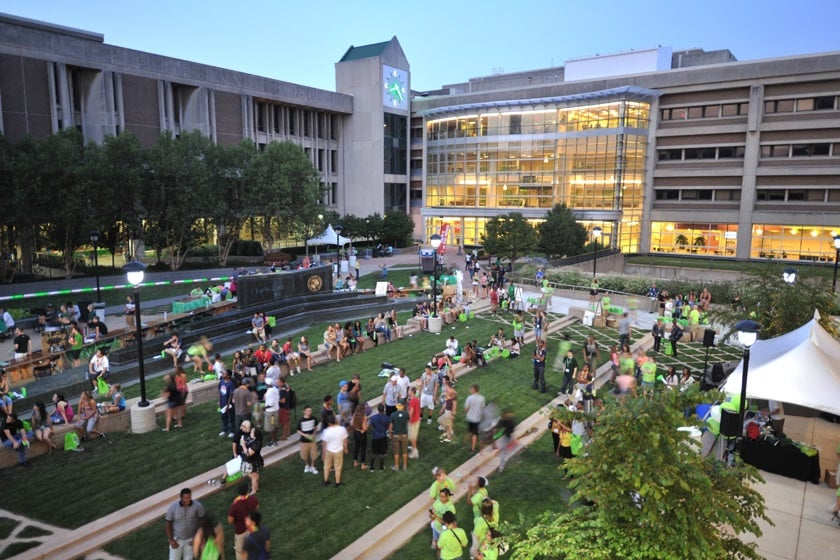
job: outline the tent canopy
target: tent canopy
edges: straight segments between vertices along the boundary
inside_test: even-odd
[[[747,386],[747,397],[786,402],[840,415],[840,344],[818,324],[819,313],[815,312],[814,319],[793,331],[769,340],[759,340],[751,347]],[[743,359],[726,381],[724,389],[727,393],[740,394],[743,368]]]
[[[338,236],[330,223],[320,236],[311,238],[306,241],[306,244],[311,246],[316,245],[336,245],[337,241],[342,246],[350,243],[351,239],[346,237]]]

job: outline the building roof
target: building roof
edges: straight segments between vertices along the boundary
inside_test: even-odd
[[[614,100],[618,98],[640,100],[654,100],[661,94],[656,91],[635,86],[624,86],[598,91],[578,94],[530,99],[519,99],[460,104],[440,107],[419,111],[419,115],[428,117],[443,114],[461,112],[466,110],[473,111],[480,111],[484,109],[501,109],[515,107],[542,105],[560,105],[573,106],[585,103],[596,103]]]
[[[343,62],[363,59],[368,58],[377,57],[381,55],[385,49],[390,44],[390,40],[385,42],[377,43],[356,47],[351,45],[342,57],[339,62]]]

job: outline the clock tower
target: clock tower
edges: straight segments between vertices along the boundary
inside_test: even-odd
[[[353,95],[353,112],[344,122],[343,136],[344,152],[344,190],[338,194],[336,209],[340,214],[352,214],[363,217],[375,213],[383,215],[393,211],[409,212],[409,130],[411,95],[410,84],[410,66],[395,36],[390,41],[362,46],[351,46],[336,65],[336,92]]]

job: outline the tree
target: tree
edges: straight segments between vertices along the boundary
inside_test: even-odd
[[[563,204],[557,204],[546,214],[545,221],[539,225],[540,247],[549,259],[576,255],[581,253],[586,242],[587,236],[586,228],[578,223],[572,211]]]
[[[40,166],[38,190],[47,195],[52,202],[45,226],[45,231],[49,245],[63,253],[66,278],[71,277],[75,267],[74,252],[88,241],[88,227],[91,222],[92,207],[91,200],[91,174],[86,166],[87,154],[82,133],[74,128],[61,130],[57,133],[38,141]]]
[[[516,211],[490,219],[486,222],[484,235],[482,239],[482,243],[487,253],[505,256],[513,262],[519,257],[529,252],[534,251],[537,246],[537,234],[535,230],[521,214]]]
[[[546,512],[533,524],[513,536],[512,559],[529,560],[539,558],[605,560],[659,560],[665,558],[694,559],[759,559],[755,544],[744,544],[738,536],[747,533],[761,535],[758,520],[770,521],[764,513],[764,498],[751,486],[761,480],[756,469],[738,460],[734,467],[699,454],[699,444],[687,433],[676,429],[687,424],[682,414],[685,408],[704,400],[696,389],[685,392],[664,390],[649,398],[625,398],[623,402],[612,403],[599,413],[593,427],[592,441],[585,454],[566,462],[574,508],[563,513]]]
[[[278,237],[300,234],[303,224],[313,223],[319,213],[323,213],[319,204],[323,196],[324,186],[320,183],[319,174],[301,147],[290,141],[269,143],[264,151],[255,158],[249,169],[248,180],[252,182],[257,194],[256,198],[262,219],[263,247],[265,251],[270,250]]]
[[[817,277],[804,277],[798,274],[795,284],[787,285],[782,278],[783,265],[768,264],[759,267],[746,270],[741,278],[733,287],[735,302],[731,305],[717,305],[710,308],[709,315],[717,322],[727,325],[731,325],[740,320],[750,318],[761,324],[760,338],[764,339],[779,336],[800,327],[812,319],[816,309],[820,314],[820,324],[830,332],[837,334],[837,329],[830,317],[840,313],[840,304],[832,292],[828,279]]]
[[[210,182],[207,161],[214,147],[209,138],[196,131],[181,134],[180,138],[175,138],[169,131],[163,134],[149,152],[147,179],[142,197],[147,218],[145,239],[149,240],[158,251],[165,247],[168,252],[170,270],[179,270],[189,250],[201,240],[201,232],[197,222],[210,214],[211,197],[209,187]]]
[[[412,217],[401,211],[390,211],[385,216],[382,222],[382,240],[396,247],[404,247],[410,244],[411,239],[414,229],[414,223]]]
[[[258,153],[253,142],[246,139],[238,144],[227,146],[214,146],[209,160],[211,180],[211,194],[213,201],[209,209],[209,215],[216,227],[219,258],[219,264],[225,267],[235,240],[239,240],[245,223],[258,214],[257,193],[252,182],[248,180],[249,167]]]

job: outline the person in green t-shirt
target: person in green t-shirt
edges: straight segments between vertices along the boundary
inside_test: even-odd
[[[429,510],[429,516],[431,521],[430,526],[432,530],[432,546],[438,549],[438,542],[442,532],[444,531],[444,517],[446,513],[450,513],[454,516],[456,510],[451,498],[452,492],[447,488],[442,488],[439,492],[437,498]]]
[[[389,428],[392,438],[392,445],[394,457],[394,464],[392,469],[396,471],[399,470],[399,459],[401,454],[403,461],[403,470],[407,470],[408,452],[408,424],[409,416],[405,408],[405,404],[403,400],[399,400],[396,405],[396,409],[390,416],[390,424]]]
[[[464,549],[468,543],[466,532],[457,526],[455,514],[451,511],[448,511],[443,514],[443,523],[446,528],[442,532],[438,540],[437,547],[440,551],[440,560],[456,560],[462,558]]]
[[[641,385],[644,392],[646,394],[653,391],[655,384],[657,370],[657,366],[653,357],[654,356],[648,356],[640,368],[641,370],[642,381]]]

